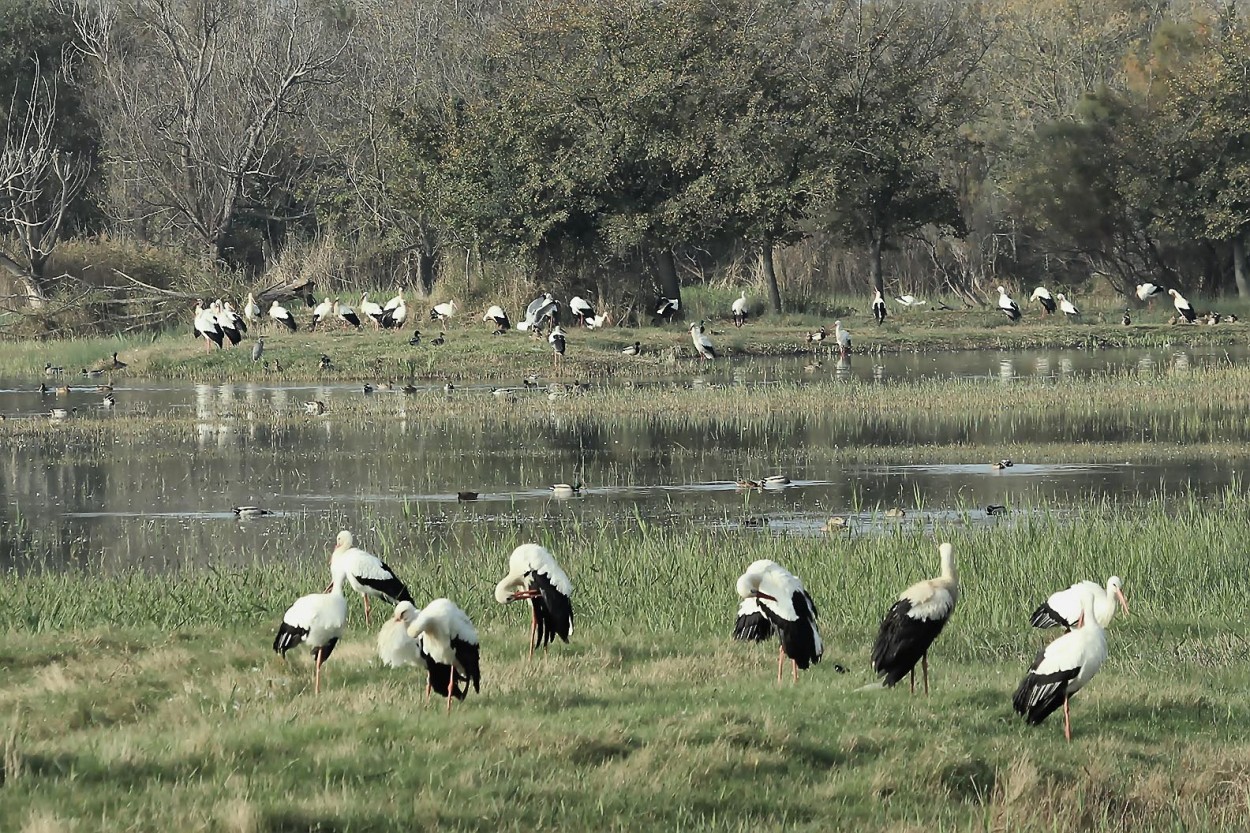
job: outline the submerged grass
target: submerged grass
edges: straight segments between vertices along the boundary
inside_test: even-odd
[[[941,528],[937,536],[955,541],[966,593],[933,653],[935,695],[856,690],[868,681],[867,651],[880,616],[898,590],[936,570],[936,541],[905,523],[887,537],[772,538],[633,525],[554,528],[545,538],[577,582],[578,625],[573,641],[528,664],[524,659],[525,610],[493,604],[491,590],[515,541],[470,534],[455,551],[429,551],[423,529],[381,523],[374,532],[389,563],[411,580],[419,601],[446,594],[467,608],[482,633],[484,689],[449,716],[421,705],[414,675],[380,671],[354,599],[347,636],[329,663],[327,691],[314,699],[305,655],[283,665],[267,648],[282,610],[295,596],[325,586],[324,557],[157,574],[141,571],[34,574],[0,583],[0,712],[12,716],[6,725],[0,830],[413,830],[651,829],[942,830],[1241,830],[1248,824],[1250,698],[1246,624],[1236,614],[1248,588],[1240,545],[1250,501],[1237,489],[1217,500],[1107,504],[1027,517],[993,529]],[[1010,692],[1045,636],[1027,629],[1027,614],[1046,592],[1078,578],[1104,579],[1121,574],[1133,609],[1110,629],[1111,657],[1104,671],[1073,704],[1076,743],[1065,745],[1057,722],[1029,730],[1010,711]],[[776,558],[803,577],[821,609],[827,657],[796,686],[775,684],[772,648],[732,644],[727,637],[736,603],[732,581],[751,559]]]

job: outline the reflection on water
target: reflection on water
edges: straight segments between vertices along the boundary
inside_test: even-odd
[[[877,534],[906,525],[1017,523],[1019,513],[990,517],[983,510],[988,504],[1049,506],[1058,511],[1105,496],[1124,500],[1145,492],[1213,494],[1250,475],[1246,463],[1159,460],[1147,465],[1035,465],[1020,459],[1013,468],[997,472],[988,465],[840,465],[831,450],[851,446],[1147,440],[1142,430],[1107,415],[1007,414],[984,423],[964,414],[922,414],[907,425],[867,415],[783,414],[756,424],[713,426],[640,416],[569,417],[556,411],[520,435],[484,431],[472,425],[433,428],[414,399],[395,394],[386,420],[341,422],[329,416],[291,422],[268,419],[273,412],[300,412],[302,401],[361,395],[359,385],[185,384],[118,380],[119,418],[172,413],[192,416],[191,428],[154,441],[91,440],[86,447],[66,447],[51,440],[0,441],[0,568],[27,569],[33,556],[53,566],[140,563],[156,568],[209,557],[235,562],[326,556],[338,528],[353,527],[374,549],[409,548],[422,553],[461,546],[488,533],[504,541],[561,522],[614,523],[637,516],[658,523],[741,529],[744,534],[817,535],[831,515],[850,516],[850,535]],[[856,379],[883,384],[929,376],[976,376],[1009,382],[1022,376],[1068,376],[1106,371],[1156,373],[1249,357],[1222,351],[1074,351],[999,355],[984,353],[857,357],[851,361],[796,359],[717,365],[699,376],[702,384],[753,386],[785,379]],[[0,412],[15,415],[41,413],[53,405],[29,380],[0,380]],[[369,530],[376,522],[418,519],[425,523],[409,540],[377,541]],[[740,490],[736,480],[785,472],[794,481],[784,489]],[[278,514],[250,521],[236,521],[231,506],[262,505]],[[585,482],[581,496],[553,501],[550,484]],[[92,389],[55,403],[97,408],[100,395]],[[895,505],[909,510],[901,522],[883,516]],[[476,502],[458,502],[457,491],[481,492]],[[486,386],[465,385],[464,395],[488,395]],[[532,398],[547,407],[544,390]]]

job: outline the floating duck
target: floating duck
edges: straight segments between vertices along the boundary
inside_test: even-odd
[[[317,415],[324,414],[326,410],[326,404],[320,400],[304,401],[303,406],[306,412],[313,415]]]
[[[551,496],[555,498],[562,499],[570,498],[581,493],[582,485],[579,481],[572,485],[563,483],[551,485]]]
[[[759,489],[763,487],[762,482],[749,479],[739,479],[735,481],[736,487],[740,489]]]
[[[457,500],[460,502],[467,502],[476,501],[481,493],[473,491],[457,491]]]
[[[1006,505],[998,505],[992,504],[986,506],[985,511],[987,516],[1006,515],[1008,512]]]
[[[764,478],[762,482],[763,487],[768,488],[780,488],[786,486],[791,485],[791,481],[789,477],[785,475],[772,475]]]
[[[996,470],[1000,470],[1012,467],[1015,464],[1009,459],[1002,459],[992,464],[992,468]]]
[[[837,532],[844,531],[849,529],[849,522],[846,517],[836,516],[828,519],[825,524],[821,526],[820,531],[824,533]]]
[[[885,511],[884,516],[887,518],[903,518],[907,515],[904,509],[898,507],[894,507]]]
[[[231,511],[240,519],[256,518],[275,514],[271,511],[257,506],[245,506],[233,507]]]

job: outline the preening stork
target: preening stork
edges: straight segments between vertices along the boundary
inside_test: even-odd
[[[248,329],[248,323],[243,316],[238,314],[231,302],[225,301],[222,306],[223,312],[228,316],[235,327],[241,333],[246,333]]]
[[[228,340],[231,346],[237,345],[241,341],[242,335],[236,321],[236,317],[233,313],[226,310],[221,300],[213,301],[210,308],[213,315],[226,340]]]
[[[275,299],[271,304],[268,313],[269,317],[292,332],[296,332],[298,328],[296,321],[292,314],[282,305]]]
[[[879,327],[883,323],[887,316],[887,308],[882,293],[878,290],[874,290],[874,297],[871,305],[874,317]]]
[[[655,315],[666,323],[671,323],[676,317],[680,311],[680,299],[671,299],[661,297],[657,303]]]
[[[556,309],[557,303],[550,293],[544,292],[530,302],[527,306],[523,320],[515,326],[520,331],[529,331],[535,328],[545,315],[550,311]]]
[[[253,293],[249,292],[243,310],[243,315],[246,321],[250,324],[255,324],[259,323],[261,316],[261,309],[254,297]]]
[[[785,657],[790,657],[794,682],[798,682],[798,670],[819,662],[823,654],[823,645],[816,623],[818,614],[812,598],[798,578],[773,561],[765,559],[754,561],[737,580],[736,591],[741,600],[733,636],[738,641],[761,641],[770,637],[775,629],[779,637],[778,682],[781,683]]]
[[[447,697],[447,709],[450,713],[452,697],[464,700],[470,683],[480,693],[479,641],[477,633],[466,613],[445,597],[428,603],[408,626],[408,635],[413,638],[422,637],[422,649],[429,657],[430,687]]]
[[[1091,581],[1079,582],[1064,590],[1053,593],[1032,614],[1030,624],[1036,628],[1062,627],[1067,631],[1077,626],[1081,612],[1081,600],[1084,595],[1089,594],[1093,601],[1093,613],[1100,626],[1107,627],[1115,616],[1117,603],[1127,616],[1129,607],[1122,590],[1122,583],[1119,576],[1110,576],[1105,587]]]
[[[379,632],[377,639],[378,656],[384,666],[389,668],[418,667],[423,666],[421,638],[408,635],[408,626],[414,622],[421,611],[410,601],[404,601],[396,604],[394,616],[385,622]]]
[[[1054,313],[1057,305],[1054,298],[1046,287],[1037,286],[1030,297],[1030,301],[1039,303],[1045,316]]]
[[[401,290],[397,295],[391,298],[384,307],[379,322],[384,329],[402,329],[408,317],[408,306]]]
[[[514,549],[509,558],[509,572],[495,587],[495,600],[501,604],[522,600],[530,601],[532,614],[529,657],[531,658],[536,647],[546,648],[557,636],[567,644],[573,629],[573,613],[571,601],[573,586],[567,575],[558,564],[549,550],[537,544],[523,544]]]
[[[457,314],[459,308],[456,301],[452,300],[435,305],[431,310],[430,315],[431,320],[437,320],[441,322],[445,322]]]
[[[999,296],[997,304],[999,310],[1005,314],[1010,321],[1015,322],[1021,319],[1021,311],[1017,303],[1009,297],[1003,286],[997,286]]]
[[[582,326],[586,325],[587,319],[596,318],[596,313],[594,307],[586,300],[579,296],[573,296],[569,302],[569,309],[575,318],[578,325]]]
[[[732,304],[731,310],[734,323],[736,327],[743,327],[748,316],[748,304],[745,290],[743,290],[738,298]]]
[[[941,572],[939,577],[919,582],[906,589],[888,611],[881,624],[872,652],[871,660],[873,669],[887,687],[893,686],[910,673],[911,690],[914,694],[914,666],[921,661],[925,694],[929,694],[927,652],[949,620],[958,600],[959,586],[952,545],[944,542],[940,546]]]
[[[840,356],[843,360],[849,358],[851,350],[851,334],[841,326],[840,320],[835,322],[835,340],[838,346]]]
[[[483,322],[492,323],[497,327],[493,333],[497,335],[506,332],[511,326],[507,315],[501,307],[497,305],[492,305],[488,309],[483,317]]]
[[[347,603],[342,590],[343,576],[336,574],[328,592],[305,595],[296,600],[286,611],[273,643],[273,650],[285,657],[287,651],[301,644],[309,645],[315,660],[315,693],[319,694],[321,666],[330,656],[344,629],[347,611]]]
[[[315,331],[317,327],[323,323],[332,316],[334,308],[334,302],[328,296],[324,298],[325,299],[314,307],[312,313],[312,321],[309,327],[310,331]]]
[[[1056,296],[1060,309],[1069,320],[1080,317],[1080,310],[1063,294],[1061,293]]]
[[[1070,699],[1093,678],[1106,660],[1107,650],[1105,631],[1094,613],[1094,599],[1090,593],[1082,593],[1080,599],[1080,612],[1076,628],[1053,641],[1040,652],[1013,696],[1013,708],[1031,725],[1038,725],[1062,705],[1064,713],[1065,739],[1071,741]]]
[[[1150,282],[1144,282],[1146,283],[1136,284],[1135,293],[1139,300],[1145,302],[1149,301],[1161,292],[1162,288]]]
[[[386,310],[375,302],[369,300],[367,292],[364,292],[359,303],[359,312],[374,324],[375,329],[381,327],[385,311]]]
[[[333,305],[333,310],[338,319],[359,330],[361,324],[359,317],[354,309],[347,305],[339,302],[336,298]]]
[[[694,346],[700,357],[705,360],[710,360],[715,359],[717,355],[714,347],[710,339],[706,333],[702,321],[691,325],[689,329]]]
[[[392,605],[404,601],[412,601],[412,597],[407,587],[396,575],[392,569],[376,556],[354,546],[352,533],[344,529],[338,533],[330,562],[332,577],[344,577],[348,584],[363,597],[366,623],[369,624],[370,612],[369,597],[380,597]]]
[[[212,310],[204,307],[202,299],[197,299],[196,306],[194,311],[193,330],[198,337],[204,337],[206,352],[210,351],[214,344],[221,349],[224,335]]]
[[[1196,318],[1196,313],[1190,302],[1186,299],[1175,289],[1169,289],[1168,292],[1172,297],[1174,306],[1179,314],[1189,323],[1193,323]]]

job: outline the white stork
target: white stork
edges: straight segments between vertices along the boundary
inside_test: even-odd
[[[710,339],[704,330],[703,321],[691,325],[689,329],[694,346],[699,355],[705,360],[710,360],[715,359],[717,355],[714,347]]]
[[[336,298],[333,305],[333,309],[334,313],[340,320],[353,327],[359,329],[361,325],[359,317],[354,309],[347,305],[339,302]]]
[[[238,314],[231,302],[225,301],[223,305],[223,311],[231,320],[237,330],[241,333],[246,333],[248,329],[248,323],[243,316]]]
[[[1172,297],[1174,306],[1179,314],[1184,317],[1187,322],[1193,323],[1196,317],[1196,313],[1189,301],[1182,296],[1176,289],[1169,289],[1168,292]]]
[[[579,325],[585,325],[588,319],[595,318],[596,314],[593,306],[583,298],[579,296],[573,296],[569,302],[569,308]]]
[[[322,324],[333,314],[334,302],[327,296],[323,301],[315,306],[312,312],[312,322],[310,326],[310,331],[314,331],[318,325]]]
[[[212,303],[210,310],[225,338],[233,347],[241,341],[242,335],[236,323],[234,314],[224,308],[222,301],[218,299]]]
[[[206,352],[210,351],[213,344],[221,349],[224,335],[213,311],[204,307],[202,299],[198,299],[194,311],[193,330],[196,335],[205,339]]]
[[[887,687],[893,686],[905,676],[911,674],[911,690],[914,694],[914,666],[921,661],[925,695],[929,693],[927,652],[948,621],[960,595],[952,544],[943,542],[940,546],[941,573],[939,577],[919,582],[906,589],[891,607],[883,619],[872,652],[872,668]]]
[[[1015,322],[1021,319],[1021,311],[1017,303],[1009,297],[1003,286],[998,286],[997,290],[999,294],[997,305],[1000,311],[1004,313],[1010,321]]]
[[[599,329],[611,323],[612,319],[609,312],[605,311],[593,316],[586,318],[584,323],[586,328],[592,330]]]
[[[368,300],[367,292],[363,292],[360,303],[359,302],[359,312],[374,323],[375,329],[382,327],[386,309],[375,302]],[[396,296],[400,299],[396,306],[403,302],[402,296]]]
[[[393,605],[403,601],[412,601],[412,597],[407,587],[396,575],[392,569],[376,556],[354,546],[352,533],[344,529],[338,533],[330,562],[332,577],[343,577],[353,589],[363,597],[366,622],[368,626],[370,613],[369,597],[380,597]]]
[[[905,295],[895,296],[895,301],[899,304],[907,308],[923,306],[928,302],[910,294],[903,294]]]
[[[1060,309],[1069,320],[1076,318],[1080,316],[1080,310],[1063,294],[1061,293],[1056,295]]]
[[[732,304],[731,310],[734,323],[736,327],[743,327],[748,316],[748,306],[745,289],[743,290],[738,298]]]
[[[1069,700],[1093,678],[1107,658],[1106,632],[1094,613],[1094,600],[1092,594],[1082,593],[1080,601],[1081,610],[1076,628],[1053,641],[1040,652],[1013,696],[1013,708],[1031,725],[1039,725],[1062,704],[1064,714],[1066,739],[1071,742],[1071,728]]]
[[[243,310],[243,315],[246,321],[250,324],[256,324],[260,321],[261,313],[261,309],[254,297],[253,293],[249,292]]]
[[[408,633],[411,638],[423,637],[422,649],[431,658],[428,663],[430,686],[441,694],[447,694],[447,711],[450,712],[452,697],[464,700],[470,683],[480,693],[479,641],[477,633],[467,614],[448,599],[441,598],[428,603],[408,626]]]
[[[566,348],[566,334],[561,327],[557,325],[548,336],[548,340],[553,348],[553,367],[559,364],[565,354]]]
[[[773,561],[765,559],[754,561],[737,580],[736,591],[741,600],[734,631],[734,639],[748,641],[761,641],[770,637],[774,628],[778,633],[780,644],[778,660],[778,683],[781,683],[785,657],[791,658],[793,678],[797,683],[798,671],[820,661],[823,654],[823,645],[816,624],[818,614],[812,598],[798,578]]]
[[[556,302],[551,294],[544,292],[530,302],[527,306],[523,320],[515,326],[520,331],[528,331],[534,328],[543,317],[555,309]]]
[[[1130,610],[1122,590],[1121,577],[1111,575],[1105,587],[1091,581],[1079,582],[1064,590],[1053,593],[1032,614],[1030,624],[1036,628],[1062,627],[1068,631],[1077,625],[1081,611],[1081,597],[1088,593],[1093,599],[1093,613],[1099,624],[1105,628],[1116,614],[1117,600],[1125,615]]]
[[[1145,302],[1151,300],[1162,291],[1161,287],[1149,282],[1146,282],[1136,285],[1135,293],[1139,300]]]
[[[571,601],[573,586],[567,575],[558,564],[549,550],[537,544],[523,544],[514,549],[509,558],[509,572],[495,587],[495,600],[501,604],[522,600],[530,600],[532,615],[529,656],[531,660],[536,647],[546,648],[557,636],[567,644],[573,629],[573,613]]]
[[[296,600],[286,611],[273,643],[273,649],[285,658],[286,652],[302,643],[309,646],[315,659],[315,693],[319,694],[321,665],[328,659],[341,636],[345,625],[347,610],[347,603],[342,590],[343,575],[336,575],[328,592],[305,595]]]
[[[403,601],[396,605],[394,616],[385,622],[379,632],[377,639],[377,647],[379,658],[384,666],[389,668],[418,667],[422,664],[421,637],[413,638],[407,633],[408,626],[414,622],[421,611],[410,601]]]
[[[874,317],[879,327],[883,323],[887,316],[887,307],[880,290],[874,290],[874,297],[871,305]]]
[[[288,328],[289,331],[293,332],[297,331],[298,326],[294,317],[287,309],[276,300],[271,303],[268,313],[269,317],[278,323]]]
[[[459,308],[456,301],[452,300],[435,305],[431,310],[430,315],[431,320],[437,320],[441,322],[445,322],[457,314]]]
[[[679,299],[661,298],[657,304],[655,315],[661,319],[666,323],[671,323],[680,311],[680,303]]]
[[[842,328],[840,320],[835,321],[835,340],[838,346],[840,355],[843,360],[849,358],[851,349],[851,336],[849,332]]]
[[[496,328],[494,334],[498,335],[503,333],[510,329],[510,322],[506,313],[499,305],[491,305],[488,309],[483,317],[483,321],[489,323],[493,323]]]
[[[1038,302],[1042,308],[1044,314],[1047,315],[1054,313],[1056,309],[1056,303],[1049,290],[1041,286],[1037,286],[1034,290],[1030,297],[1030,302]]]

